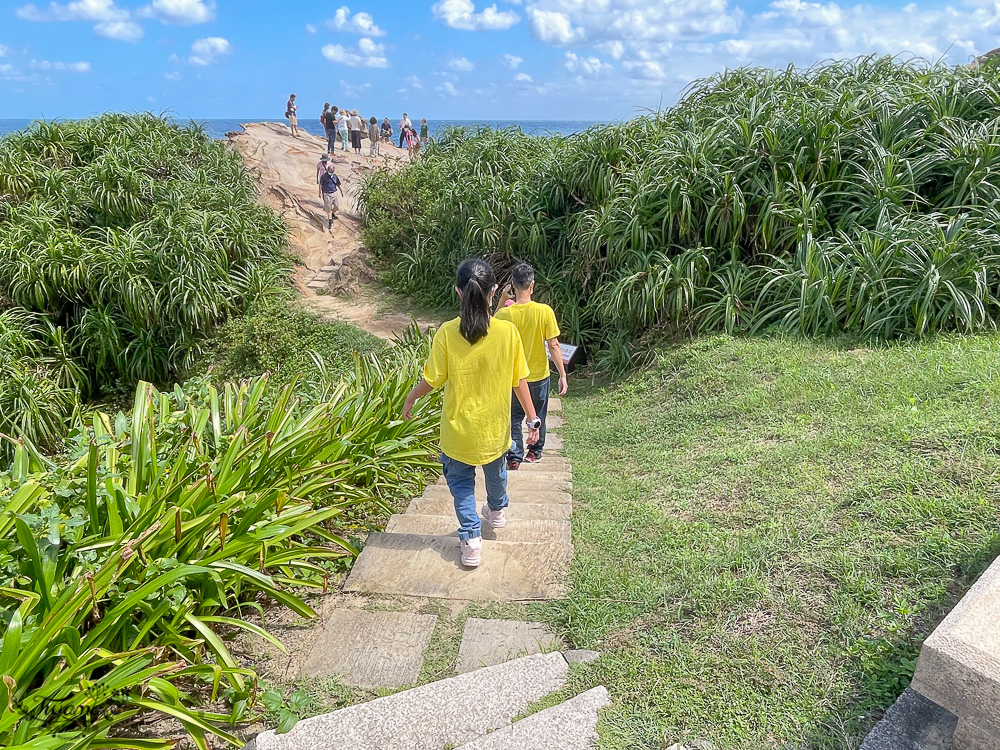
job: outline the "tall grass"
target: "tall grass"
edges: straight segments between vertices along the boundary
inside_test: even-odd
[[[82,121],[40,122],[0,141],[0,337],[17,337],[22,359],[31,360],[23,371],[0,349],[0,432],[23,434],[43,444],[59,439],[59,423],[71,414],[76,391],[87,398],[142,380],[161,383],[174,378],[200,354],[206,336],[227,317],[242,310],[245,304],[275,289],[284,265],[285,228],[277,215],[257,202],[256,188],[239,155],[220,142],[213,142],[198,126],[180,127],[156,116],[111,114]]]
[[[536,266],[548,299],[555,303],[571,338],[627,354],[627,343],[652,330],[752,330],[775,325],[811,334],[844,331],[886,339],[945,330],[972,331],[994,328],[998,311],[1000,164],[1000,84],[996,62],[973,70],[878,58],[864,58],[801,70],[736,69],[695,84],[672,109],[567,137],[539,138],[512,129],[453,132],[399,172],[372,172],[361,191],[368,243],[390,265],[389,281],[431,303],[446,302],[456,261],[477,253],[504,267],[521,258]]]

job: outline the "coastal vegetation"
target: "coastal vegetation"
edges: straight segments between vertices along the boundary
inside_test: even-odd
[[[290,304],[285,226],[276,214],[258,202],[255,184],[238,154],[198,130],[149,115],[110,115],[78,122],[40,123],[0,141],[0,675],[0,746],[25,750],[86,750],[90,748],[171,748],[176,742],[142,725],[155,712],[183,727],[196,748],[238,743],[232,725],[257,718],[265,709],[255,672],[235,659],[228,643],[245,632],[279,645],[251,616],[279,606],[309,617],[308,592],[325,590],[357,552],[357,535],[387,515],[399,494],[422,484],[437,432],[433,401],[410,423],[399,420],[403,400],[427,353],[428,339],[413,332],[391,346],[345,324],[324,321]]]
[[[373,171],[362,189],[366,241],[384,262],[388,283],[431,304],[447,302],[455,263],[467,255],[481,254],[502,269],[521,259],[535,265],[543,295],[556,306],[569,340],[590,345],[608,366],[626,365],[638,339],[654,333],[753,332],[772,327],[814,335],[842,332],[883,340],[941,332],[993,330],[1000,307],[999,201],[1000,197],[1000,84],[995,60],[972,70],[885,58],[866,58],[810,68],[731,70],[696,84],[670,109],[570,136],[534,137],[515,129],[451,130],[418,160],[397,171]]]

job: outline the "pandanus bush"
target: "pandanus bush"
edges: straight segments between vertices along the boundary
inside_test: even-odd
[[[314,614],[301,592],[326,587],[332,561],[358,552],[339,524],[345,513],[363,508],[375,513],[430,468],[436,426],[430,404],[413,422],[401,421],[401,405],[418,367],[419,355],[411,347],[379,359],[359,359],[352,377],[301,384],[294,381],[275,390],[264,376],[218,390],[205,379],[163,393],[144,381],[137,386],[131,416],[96,413],[74,426],[66,454],[54,463],[24,437],[16,440],[13,468],[0,481],[0,746],[24,748],[168,748],[172,742],[138,734],[133,720],[140,712],[159,711],[181,722],[197,747],[207,748],[209,733],[236,744],[226,725],[249,716],[256,696],[256,676],[236,661],[226,641],[243,630],[280,644],[243,616],[269,602],[309,617]],[[225,697],[225,713],[205,708]]]
[[[1000,215],[1000,80],[996,61],[971,70],[886,58],[862,58],[809,68],[731,70],[695,84],[671,109],[569,136],[535,137],[513,128],[456,133],[401,170],[371,174],[360,192],[368,242],[390,269],[386,279],[431,303],[446,303],[456,262],[466,255],[483,255],[504,270],[518,259],[534,264],[543,297],[557,305],[570,338],[623,352],[626,342],[659,329],[752,331],[775,325],[812,334],[839,332],[882,338],[995,328],[1000,306],[1000,237],[996,229]],[[404,218],[389,219],[390,205],[409,208]],[[405,192],[419,184],[417,199],[407,203]]]
[[[0,312],[10,308],[21,321],[31,316],[33,352],[27,375],[0,361],[0,432],[26,436],[45,445],[59,434],[58,424],[69,417],[76,396],[63,390],[93,397],[141,379],[162,384],[178,377],[202,351],[205,340],[217,325],[283,284],[285,229],[279,216],[257,201],[257,189],[239,154],[194,126],[182,127],[150,114],[111,114],[87,120],[36,123],[26,130],[0,139]],[[64,363],[59,374],[51,369],[54,358]],[[29,433],[27,423],[40,426]]]

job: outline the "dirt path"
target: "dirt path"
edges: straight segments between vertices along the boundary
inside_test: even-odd
[[[380,157],[368,158],[368,141],[363,141],[362,155],[336,150],[332,158],[344,189],[340,212],[332,230],[328,230],[316,177],[317,164],[326,147],[325,139],[302,132],[298,138],[292,137],[288,126],[278,123],[244,124],[245,132],[230,134],[229,139],[244,157],[248,166],[259,174],[264,201],[281,213],[290,227],[290,244],[301,259],[294,278],[304,305],[328,317],[347,321],[383,338],[390,338],[411,324],[411,316],[403,311],[388,311],[382,290],[375,285],[354,283],[350,297],[315,293],[328,289],[327,280],[336,280],[345,259],[363,249],[361,238],[362,220],[355,201],[362,178],[372,168],[395,168],[407,159],[406,152],[393,145],[382,144]],[[420,320],[421,328],[440,321]]]

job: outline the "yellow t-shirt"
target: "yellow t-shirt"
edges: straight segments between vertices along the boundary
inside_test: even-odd
[[[488,334],[472,345],[461,335],[458,317],[443,324],[435,335],[430,354],[424,369],[424,380],[434,388],[444,386],[440,447],[443,453],[453,459],[472,465],[484,465],[504,455],[511,446],[510,410],[512,391],[529,374],[519,333],[513,324],[492,319]]]
[[[515,304],[502,308],[495,314],[495,319],[511,321],[517,328],[520,334],[530,372],[527,380],[532,383],[549,378],[549,364],[546,344],[547,340],[558,337],[560,333],[553,310],[547,305],[532,301],[527,303]]]

